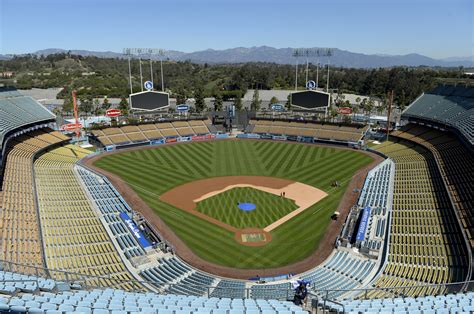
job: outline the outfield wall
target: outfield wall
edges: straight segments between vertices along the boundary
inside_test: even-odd
[[[113,151],[121,149],[125,149],[140,146],[155,146],[170,143],[184,142],[195,141],[199,141],[213,139],[218,139],[229,138],[228,134],[208,134],[206,135],[187,136],[183,137],[169,137],[156,140],[135,143],[123,145],[109,145],[104,147],[104,151]]]
[[[287,141],[307,143],[314,143],[340,145],[344,146],[348,146],[356,148],[360,148],[361,147],[360,143],[354,142],[341,141],[333,140],[325,140],[319,139],[312,137],[298,136],[276,135],[267,134],[251,133],[245,133],[243,134],[239,134],[235,137],[242,139],[259,139],[268,140],[283,141]]]

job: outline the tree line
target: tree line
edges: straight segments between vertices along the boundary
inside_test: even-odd
[[[71,55],[69,52],[44,56],[28,55],[16,56],[10,60],[0,61],[0,70],[15,72],[14,78],[0,80],[4,84],[13,85],[21,89],[59,87],[63,88],[58,97],[68,99],[72,90],[76,90],[79,98],[89,107],[90,99],[101,98],[105,96],[126,99],[130,92],[128,74],[128,62],[124,59]],[[183,103],[188,98],[195,98],[197,109],[204,106],[204,97],[216,97],[215,109],[221,109],[224,100],[233,99],[237,108],[242,106],[241,98],[248,89],[295,89],[295,66],[269,63],[221,64],[199,64],[188,61],[177,62],[168,60],[163,62],[164,89],[177,99],[178,104]],[[428,91],[444,80],[461,79],[465,78],[459,69],[416,67],[417,68],[401,67],[370,69],[362,69],[330,67],[330,75],[329,88],[337,91],[338,94],[351,93],[381,98],[385,97],[388,91],[394,90],[394,103],[401,107],[406,106],[424,91]],[[153,75],[156,89],[161,91],[161,75],[158,62],[155,62],[152,74],[148,60],[142,60],[142,70],[145,81]],[[132,60],[132,73],[133,93],[142,90],[139,74],[139,60]],[[319,68],[319,86],[326,89],[327,69]],[[299,89],[304,89],[305,67],[299,67],[298,74]],[[307,76],[311,79],[316,79],[318,69],[316,65],[310,63]]]

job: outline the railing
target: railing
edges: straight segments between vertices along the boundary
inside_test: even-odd
[[[26,280],[38,283],[40,278],[55,280],[57,284],[66,283],[73,289],[84,290],[114,288],[134,292],[143,292],[153,290],[161,294],[179,294],[209,297],[213,296],[244,299],[266,299],[293,300],[294,291],[290,288],[262,288],[258,289],[234,287],[224,287],[193,284],[165,283],[140,280],[128,280],[113,278],[112,274],[105,276],[96,276],[88,274],[48,269],[41,267],[20,264],[6,261],[0,261],[2,271],[36,276],[37,278]],[[330,304],[340,304],[335,299],[350,299],[354,298],[363,299],[405,297],[413,295],[417,291],[416,295],[420,296],[452,294],[474,291],[474,280],[454,283],[434,284],[377,288],[346,289],[332,290],[317,290],[317,282],[310,289],[308,297],[311,302],[315,299],[319,307],[326,307]],[[20,280],[7,279],[0,282],[21,282],[25,280]],[[257,287],[265,287],[265,285],[257,285]]]

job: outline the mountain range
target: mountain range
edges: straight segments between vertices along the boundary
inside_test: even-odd
[[[336,66],[358,68],[371,68],[401,66],[456,67],[462,66],[467,67],[474,67],[474,56],[464,57],[455,57],[440,59],[436,59],[414,53],[403,55],[369,54],[357,53],[334,48],[330,60],[330,64]],[[220,50],[209,49],[205,50],[186,53],[181,51],[167,50],[165,56],[166,59],[177,61],[189,60],[193,62],[202,63],[234,63],[257,62],[265,62],[283,64],[295,64],[296,60],[293,56],[293,48],[275,48],[266,46],[250,47],[251,48],[242,47]],[[86,56],[96,56],[102,58],[126,58],[122,53],[107,51],[69,50],[71,54]],[[68,51],[64,49],[51,48],[33,52],[33,54],[40,55],[48,55],[58,53],[64,53]],[[0,55],[0,60],[7,60],[13,57],[12,55]],[[324,65],[327,64],[327,57],[320,57],[319,62]],[[314,64],[318,62],[317,57],[310,57],[308,61]],[[306,58],[304,57],[297,60],[300,64],[306,62]],[[158,60],[158,55],[152,58]]]

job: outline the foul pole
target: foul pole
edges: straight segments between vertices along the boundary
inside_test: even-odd
[[[386,140],[390,139],[389,138],[390,124],[391,112],[393,100],[394,92],[393,90],[390,92],[389,101],[387,113],[387,125]]]
[[[72,92],[73,104],[74,108],[75,126],[75,131],[77,139],[81,138],[80,137],[80,133],[78,117],[78,110],[76,96],[76,92],[74,89]]]

